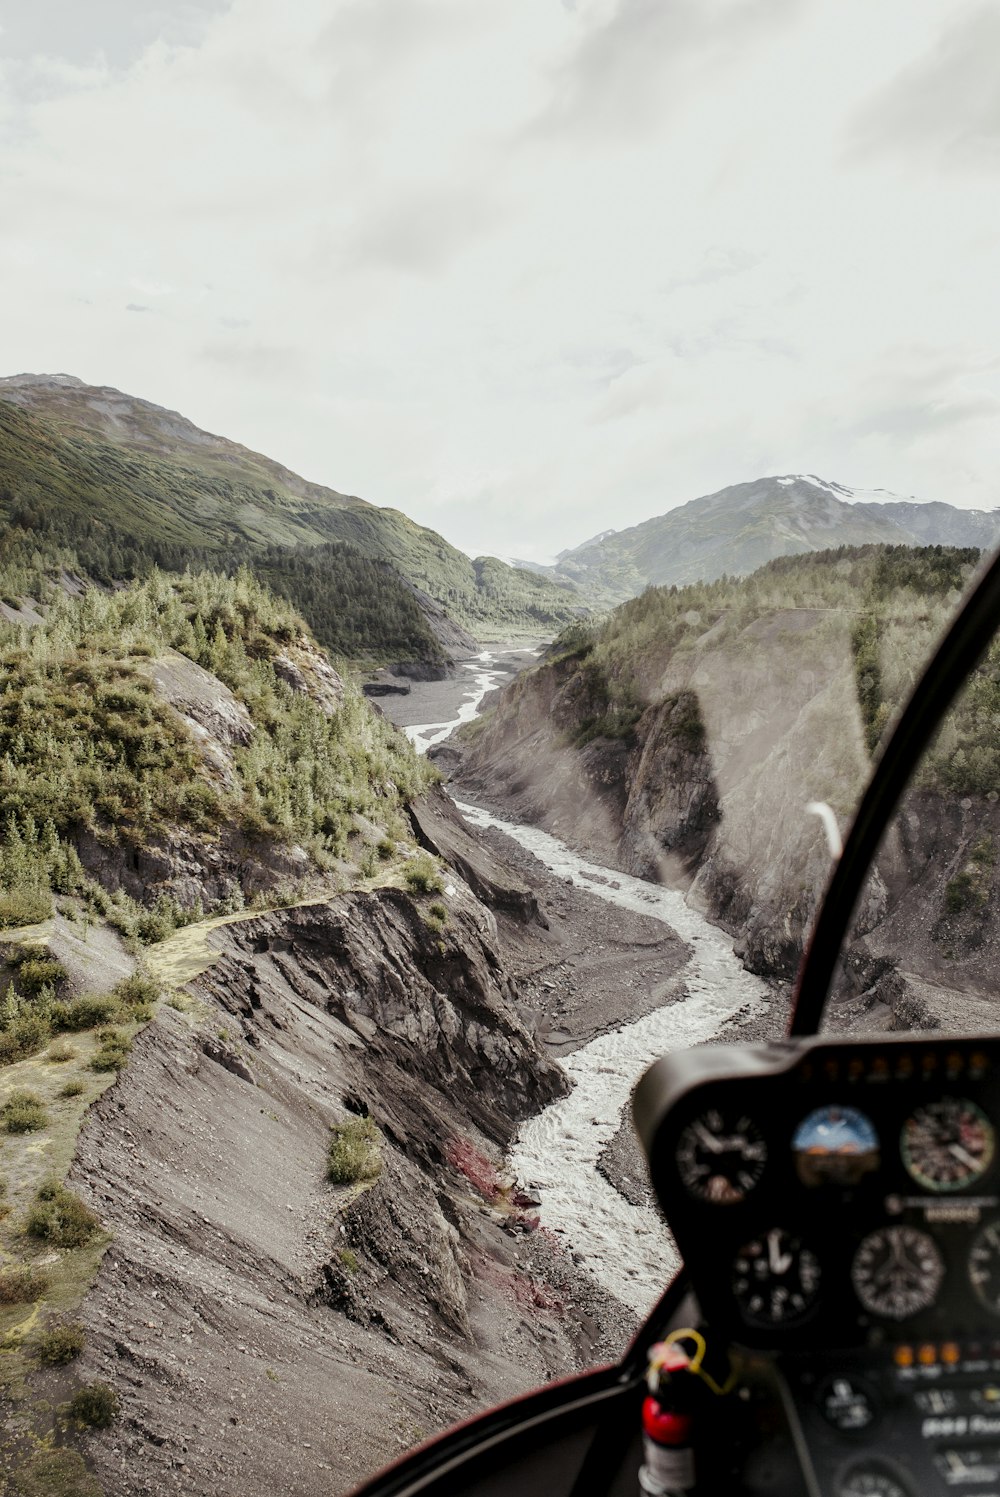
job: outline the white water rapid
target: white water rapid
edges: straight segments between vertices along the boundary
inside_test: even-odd
[[[709,1040],[735,1012],[763,1013],[770,995],[764,982],[746,971],[735,956],[728,938],[685,904],[683,894],[590,864],[541,829],[507,823],[471,805],[458,803],[463,816],[474,826],[496,828],[520,843],[555,874],[616,905],[659,919],[693,947],[692,956],[680,974],[689,996],[600,1037],[560,1060],[574,1085],[570,1093],[521,1126],[508,1160],[518,1179],[538,1186],[543,1198],[542,1219],[582,1261],[594,1277],[641,1316],[650,1310],[678,1263],[677,1252],[657,1212],[629,1204],[596,1169],[600,1153],[618,1129],[633,1087],[647,1066],[667,1051]]]

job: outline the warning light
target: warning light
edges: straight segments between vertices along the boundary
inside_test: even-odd
[[[936,1365],[938,1358],[937,1348],[932,1344],[925,1344],[919,1347],[917,1354],[917,1359],[920,1365],[925,1367]]]
[[[943,1363],[948,1366],[954,1366],[960,1362],[961,1358],[961,1354],[960,1347],[955,1343],[944,1343],[940,1350],[940,1358]]]
[[[894,1355],[894,1360],[897,1367],[904,1368],[909,1368],[913,1366],[914,1362],[914,1352],[912,1346],[906,1345],[901,1345],[895,1348]]]

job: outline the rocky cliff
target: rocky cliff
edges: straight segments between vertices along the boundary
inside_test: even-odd
[[[893,673],[904,690],[916,640],[928,638],[927,615],[909,592],[891,624],[877,624],[882,652],[861,656],[857,606],[685,609],[683,592],[666,600],[673,610],[629,652],[628,614],[617,626],[624,641],[615,654],[614,619],[598,642],[569,649],[508,687],[489,720],[466,735],[463,755],[451,762],[457,786],[518,818],[538,823],[601,861],[631,873],[684,887],[689,901],[733,932],[737,951],[753,971],[782,980],[793,977],[831,866],[822,822],[808,808],[825,801],[845,828],[870,770],[870,697]],[[979,723],[967,717],[942,735],[935,760],[905,804],[857,914],[844,992],[844,1021],[885,1027],[954,1021],[961,1012],[974,1029],[990,990],[989,965],[1000,943],[993,916],[998,820]]]
[[[542,667],[507,690],[490,722],[473,738],[457,775],[460,785],[500,798],[518,814],[568,838],[596,858],[636,875],[687,886],[690,899],[732,929],[750,968],[769,975],[791,976],[830,860],[820,826],[805,804],[862,783],[865,766],[863,736],[854,697],[849,645],[825,616],[792,609],[715,640],[706,630],[697,649],[672,657],[653,680],[643,680],[633,722],[613,736],[601,731],[604,702],[587,660],[575,654]]]
[[[565,1090],[565,1080],[525,1028],[496,946],[493,916],[459,881],[450,886],[444,924],[420,900],[391,887],[237,921],[202,934],[206,967],[179,1008],[165,1006],[137,1041],[127,1071],[88,1116],[71,1179],[115,1236],[83,1312],[89,1342],[79,1374],[110,1382],[123,1400],[120,1424],[90,1441],[90,1457],[109,1494],[212,1491],[248,1494],[337,1492],[443,1424],[610,1351],[619,1332],[568,1259],[541,1236],[496,1164],[516,1122]],[[365,1118],[376,1125],[380,1166],[372,1178],[341,1185],[326,1179],[332,1130]],[[172,939],[191,943],[197,927]]]

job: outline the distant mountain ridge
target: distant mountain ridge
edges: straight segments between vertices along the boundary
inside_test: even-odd
[[[91,386],[71,375],[21,374],[0,379],[0,493],[41,518],[69,545],[80,526],[103,527],[147,545],[207,548],[313,547],[332,542],[345,543],[371,561],[390,564],[413,589],[429,596],[455,620],[485,639],[512,629],[523,632],[561,626],[584,610],[571,584],[514,569],[491,557],[472,559],[397,509],[380,507],[304,479],[282,465],[239,444],[204,431],[179,414],[109,387]]]
[[[560,553],[556,565],[545,570],[552,579],[575,583],[590,601],[618,602],[642,592],[647,585],[678,585],[748,574],[775,557],[868,543],[992,548],[1000,538],[1000,511],[962,510],[948,504],[897,497],[883,490],[854,489],[807,474],[764,477],[701,497],[628,529],[603,533],[577,547]]]

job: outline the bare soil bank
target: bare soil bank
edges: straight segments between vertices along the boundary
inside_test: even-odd
[[[632,1315],[592,1282],[514,1200],[497,1168],[513,1125],[566,1086],[526,1022],[500,952],[518,947],[517,921],[508,915],[500,942],[490,911],[457,884],[443,932],[431,926],[421,903],[392,889],[256,917],[211,932],[219,961],[193,983],[190,1012],[165,1007],[136,1044],[128,1069],[87,1118],[71,1180],[100,1213],[115,1239],[81,1314],[89,1337],[79,1376],[110,1382],[123,1400],[123,1419],[91,1441],[90,1452],[108,1497],[148,1497],[165,1492],[241,1497],[338,1493],[418,1440],[482,1407],[620,1353],[635,1323]],[[532,926],[520,958],[526,978],[533,970],[542,1030],[559,1001],[544,974],[565,961],[564,1005],[578,1041],[613,1014],[568,964],[583,943],[579,926],[571,936],[567,889],[565,919],[554,901],[552,932]],[[330,1124],[367,1111],[383,1133],[383,1172],[368,1188],[331,1186],[324,1177]]]

